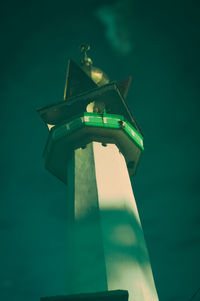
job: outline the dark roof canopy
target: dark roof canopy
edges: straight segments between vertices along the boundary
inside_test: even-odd
[[[66,80],[65,90],[66,100],[41,108],[37,110],[40,116],[46,124],[57,125],[64,121],[72,118],[76,115],[85,112],[87,105],[91,102],[104,102],[107,113],[123,115],[127,121],[128,120],[142,135],[142,133],[137,123],[127,105],[125,100],[131,80],[130,77],[118,83],[116,82],[109,83],[100,87],[74,62],[69,59]]]

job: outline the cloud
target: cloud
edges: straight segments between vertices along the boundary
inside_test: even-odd
[[[127,55],[131,53],[133,49],[133,41],[131,37],[131,29],[129,25],[130,15],[130,10],[131,6],[129,0],[119,1],[111,5],[104,5],[98,8],[95,12],[96,17],[105,25],[106,36],[111,45],[119,54],[123,55]]]

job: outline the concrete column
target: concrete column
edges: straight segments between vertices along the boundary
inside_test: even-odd
[[[70,238],[70,248],[71,250],[69,255],[70,259],[70,280],[68,276],[68,294],[73,294],[95,292],[105,291],[108,290],[106,275],[106,269],[103,243],[99,207],[94,158],[93,147],[93,143],[89,143],[85,149],[77,149],[74,153],[74,162],[72,162],[68,173],[68,178],[71,182],[71,174],[75,176],[74,184],[68,185],[71,196],[74,191],[73,209],[72,218],[69,217],[68,227],[71,231]],[[71,201],[68,196],[69,201]]]
[[[75,151],[75,181],[74,222],[72,264],[74,275],[71,279],[72,285],[72,290],[68,293],[85,293],[118,289],[125,289],[129,291],[129,301],[154,301],[158,300],[145,241],[128,173],[125,161],[123,156],[115,145],[109,144],[105,147],[100,143],[94,142],[87,145],[86,149],[79,149]]]
[[[101,225],[106,266],[107,285],[109,290],[116,289],[125,289],[129,291],[129,300],[134,301],[156,301],[158,298],[152,274],[150,262],[142,228],[136,204],[131,185],[125,159],[116,146],[111,144],[106,147],[102,147],[100,143],[93,143],[96,175]]]

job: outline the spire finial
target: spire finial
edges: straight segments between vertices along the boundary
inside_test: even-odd
[[[93,62],[92,63],[91,57],[90,59],[87,55],[87,53],[91,48],[92,47],[88,44],[81,44],[80,47],[81,52],[83,56],[82,61],[81,59],[81,64],[89,67],[90,66],[91,66]]]

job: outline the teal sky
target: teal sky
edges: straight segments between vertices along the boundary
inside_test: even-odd
[[[152,267],[159,296],[161,301],[187,301],[200,286],[200,205],[199,115],[199,98],[200,94],[199,77],[200,64],[199,5],[198,1],[168,1],[148,0],[102,1],[11,1],[1,4],[1,92],[0,108],[1,132],[0,163],[1,167],[0,186],[0,301],[36,301],[42,296],[64,294],[67,268],[66,215],[67,187],[45,170],[42,154],[48,132],[36,112],[37,108],[62,100],[63,94],[67,59],[71,58],[79,63],[80,57],[78,46],[84,42],[89,42],[92,47],[90,55],[95,65],[103,69],[112,80],[120,80],[132,74],[132,84],[127,98],[127,102],[143,131],[145,150],[137,174],[132,182],[152,263]]]

